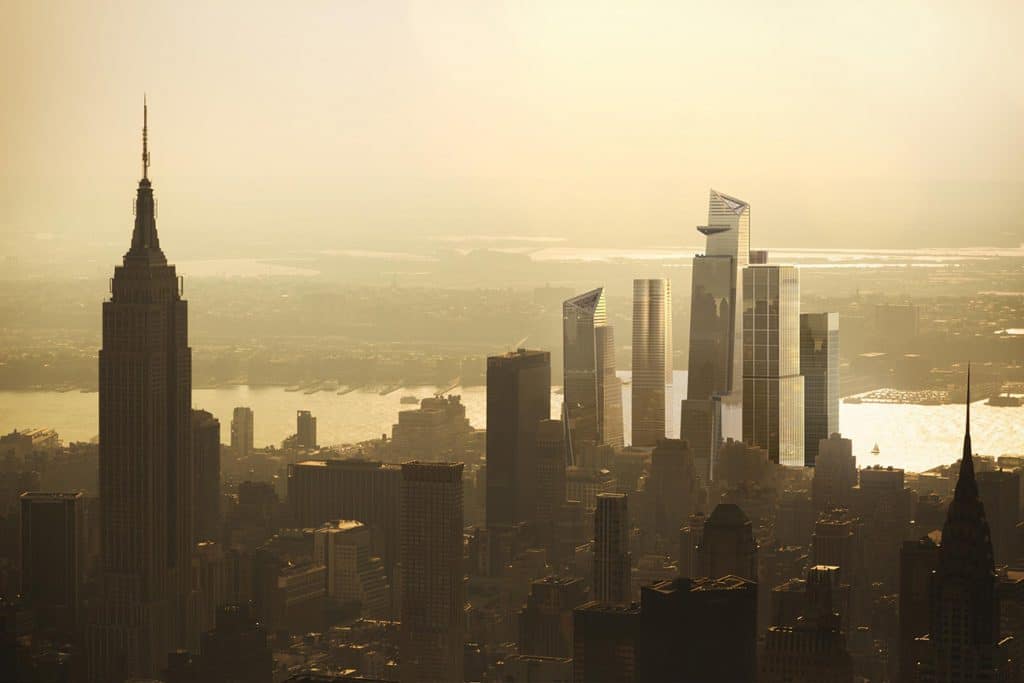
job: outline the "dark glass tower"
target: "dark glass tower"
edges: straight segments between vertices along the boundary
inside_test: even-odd
[[[187,304],[181,297],[181,281],[159,247],[152,186],[148,176],[149,157],[144,113],[143,144],[143,176],[138,185],[131,245],[111,281],[111,298],[103,304],[103,346],[99,354],[99,474],[101,517],[101,598],[87,635],[88,681],[122,681],[129,677],[156,678],[167,663],[167,653],[186,643],[185,601],[189,586],[192,523],[190,414],[191,394],[191,350],[188,345]]]
[[[800,314],[800,372],[804,377],[804,441],[804,461],[806,466],[815,466],[820,441],[839,431],[839,326],[838,313]]]
[[[519,350],[487,359],[487,470],[486,523],[488,528],[513,526],[519,523],[533,521],[536,512],[537,482],[537,437],[540,421],[550,419],[551,388],[550,355],[547,351]]]

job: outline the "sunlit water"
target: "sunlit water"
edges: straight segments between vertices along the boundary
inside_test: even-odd
[[[244,387],[193,390],[194,406],[212,412],[221,422],[222,441],[228,441],[233,407],[246,405],[254,409],[256,445],[276,444],[295,431],[295,412],[300,409],[312,410],[318,421],[318,440],[323,444],[354,442],[389,433],[399,411],[414,407],[399,403],[402,396],[413,395],[420,398],[433,394],[434,387],[409,387],[383,396],[371,391],[357,391],[341,396],[329,391],[312,394],[288,392],[281,388],[254,388]],[[961,451],[964,407],[954,405],[938,406],[866,404],[840,404],[840,427],[845,436],[852,438],[860,465],[879,463],[919,471],[957,460]],[[97,393],[34,391],[0,391],[0,433],[32,426],[54,427],[65,441],[88,440],[97,435]],[[1024,454],[1024,408],[994,408],[979,402],[972,405],[972,439],[976,452],[989,455]],[[467,416],[474,427],[486,427],[486,389],[482,386],[457,389],[467,409]],[[686,372],[676,372],[670,407],[670,435],[679,435],[679,403],[685,395]],[[626,436],[629,440],[630,386],[623,385],[623,407]],[[552,416],[559,415],[562,395],[552,392]],[[876,442],[882,452],[877,459],[869,453]],[[629,372],[619,374],[628,379]]]

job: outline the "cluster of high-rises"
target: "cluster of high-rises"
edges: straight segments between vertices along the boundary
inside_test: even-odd
[[[838,320],[833,313],[800,314],[798,271],[749,250],[749,205],[712,190],[704,253],[694,258],[687,396],[680,407],[681,439],[666,436],[672,368],[672,301],[668,280],[636,279],[633,290],[631,445],[625,445],[622,395],[604,289],[599,288],[563,302],[564,394],[560,414],[553,419],[551,354],[523,348],[488,358],[486,448],[482,458],[468,445],[474,433],[457,397],[437,396],[399,417],[390,447],[409,457],[387,463],[318,447],[315,416],[298,411],[295,436],[286,441],[287,478],[221,485],[219,421],[192,406],[190,347],[182,283],[158,246],[145,126],[133,238],[104,305],[100,364],[99,523],[81,493],[21,493],[21,592],[39,635],[76,644],[72,680],[269,683],[292,671],[291,681],[494,682],[800,682],[1012,683],[1020,680],[1018,631],[1024,626],[1024,574],[1006,568],[1020,561],[1020,473],[979,463],[971,449],[969,374],[967,428],[955,482],[937,472],[917,476],[913,491],[903,469],[860,468],[838,429]],[[15,671],[41,654],[26,647],[22,606],[0,601],[0,672]],[[230,449],[244,459],[253,452],[253,411],[240,406],[231,417]],[[483,501],[480,519],[468,520],[466,500]],[[89,560],[92,527],[98,529],[98,559]]]

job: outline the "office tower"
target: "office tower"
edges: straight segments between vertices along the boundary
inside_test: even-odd
[[[20,495],[21,515],[21,596],[32,612],[36,633],[48,633],[67,638],[74,634],[79,623],[80,605],[79,601],[80,589],[85,578],[86,536],[84,498],[83,493],[55,493],[27,492]]]
[[[666,279],[635,279],[633,285],[632,391],[632,446],[654,446],[658,439],[666,436],[666,386],[672,383],[672,321],[671,282]]]
[[[693,457],[698,479],[707,485],[714,477],[714,466],[722,439],[722,427],[721,400],[718,396],[707,399],[683,399],[681,403],[680,437],[688,442]]]
[[[839,430],[839,313],[800,313],[800,373],[804,378],[804,459],[807,466],[814,467],[820,442]]]
[[[932,574],[937,569],[939,548],[931,538],[925,536],[915,541],[904,541],[900,551],[899,628],[898,676],[896,680],[911,682],[916,680],[915,668],[920,646],[917,639],[929,633],[929,587]]]
[[[756,265],[743,270],[743,441],[767,449],[771,461],[787,466],[804,467],[804,380],[800,373],[800,299],[799,272],[794,266]]]
[[[839,611],[839,596],[834,594],[834,580],[827,568],[814,567],[808,573],[799,616],[792,624],[773,624],[766,633],[758,681],[762,683],[789,683],[793,681],[826,681],[830,683],[853,683],[853,668]]]
[[[147,126],[143,124],[143,175],[137,190],[132,244],[111,279],[111,299],[103,303],[103,346],[99,354],[99,475],[101,510],[101,599],[86,638],[88,681],[119,681],[129,677],[155,677],[163,670],[169,653],[185,643],[184,602],[190,588],[192,533],[192,473],[190,427],[191,393],[191,351],[188,345],[187,303],[182,298],[182,282],[160,248],[156,227],[153,191],[148,175]]]
[[[860,483],[855,493],[853,510],[859,515],[864,526],[865,552],[867,574],[871,582],[884,582],[888,588],[895,590],[899,573],[899,549],[903,540],[909,537],[913,503],[912,492],[905,485],[904,471],[899,468],[875,466],[861,469],[859,475]]]
[[[843,438],[840,433],[832,433],[828,438],[820,441],[812,482],[812,500],[815,510],[819,513],[835,507],[849,507],[858,481],[856,458],[852,453],[852,440]]]
[[[984,505],[992,536],[994,558],[997,565],[1008,564],[1018,559],[1017,526],[1019,518],[1020,498],[1020,475],[1019,471],[1001,470],[976,472],[976,477],[980,498]]]
[[[629,520],[626,495],[617,493],[600,493],[596,497],[594,561],[594,593],[597,600],[605,603],[622,604],[628,603],[630,599],[630,584],[631,558],[629,550]]]
[[[636,681],[670,681],[682,683],[754,683],[757,679],[757,583],[734,575],[715,579],[703,578],[698,579],[682,578],[662,581],[642,588],[640,626],[636,652]]]
[[[659,440],[651,456],[650,474],[647,480],[645,500],[651,512],[646,516],[651,528],[665,547],[675,542],[680,529],[697,507],[698,488],[693,459],[685,440],[664,438]]]
[[[370,528],[373,555],[382,557],[390,578],[399,555],[399,519],[401,470],[399,466],[358,459],[340,460],[309,460],[290,466],[288,476],[288,501],[294,521],[300,527],[317,527],[331,520],[347,519],[360,521]]]
[[[690,516],[686,523],[679,528],[678,571],[681,577],[692,577],[700,575],[699,549],[703,533],[703,529],[706,519],[704,513],[698,512]]]
[[[741,281],[743,269],[750,263],[749,234],[750,208],[747,203],[711,189],[709,195],[708,224],[697,228],[706,238],[705,252],[694,257],[693,265],[687,400],[707,400],[717,396],[721,398],[725,409],[721,428],[724,436],[739,439],[743,433],[739,414],[742,404],[743,289]]]
[[[471,436],[474,430],[466,416],[466,410],[459,395],[437,395],[422,400],[419,409],[399,411],[397,423],[393,425],[391,447],[393,453],[401,460],[446,461],[458,461],[467,457]]]
[[[350,520],[337,520],[324,525],[314,532],[314,560],[326,566],[327,575],[327,595],[342,605],[359,603],[362,618],[380,619],[388,618],[390,600],[387,576],[381,558],[371,556],[371,536],[369,528],[361,522]]]
[[[402,465],[401,566],[402,591],[401,600],[400,656],[402,683],[463,681],[463,611],[462,464],[409,462]]]
[[[306,410],[298,410],[296,417],[296,444],[299,448],[312,449],[318,448],[317,437],[317,421],[310,411]]]
[[[556,527],[561,510],[566,501],[566,468],[567,448],[564,424],[561,420],[541,420],[538,425],[536,450],[537,466],[537,484],[536,513],[538,542],[544,547],[549,549],[549,560],[558,537]]]
[[[607,322],[605,293],[602,287],[563,302],[564,402],[574,452],[596,445],[622,446],[621,390],[615,371],[614,331]]]
[[[573,683],[637,683],[642,680],[636,677],[636,649],[638,645],[640,622],[640,610],[636,603],[629,605],[614,605],[592,600],[576,609],[573,616]]]
[[[551,391],[550,356],[549,352],[520,349],[500,356],[492,356],[487,359],[487,472],[486,521],[488,527],[512,526],[522,522],[533,521],[536,508],[536,454],[537,432],[540,421],[550,419]]]
[[[981,500],[975,475],[970,430],[970,373],[968,369],[965,435],[958,479],[942,533],[942,540],[938,553],[938,565],[931,578],[929,608],[929,633],[920,664],[919,676],[922,681],[970,683],[997,680],[1006,665],[1006,653],[1000,642],[999,608],[996,598],[996,578],[992,544],[984,506]]]
[[[704,524],[697,553],[700,566],[700,575],[712,578],[734,575],[753,581],[757,580],[757,545],[754,537],[751,523],[740,507],[733,504],[723,503],[716,506]]]
[[[241,683],[272,683],[274,666],[271,649],[267,641],[267,634],[260,622],[252,613],[250,604],[231,604],[221,609],[216,619],[216,628],[201,635],[200,658],[200,683],[222,683],[226,681]]]
[[[519,616],[520,633],[519,654],[553,657],[571,657],[573,653],[573,610],[588,601],[586,587],[582,578],[550,576],[532,582],[530,594]]]
[[[245,457],[250,456],[254,448],[254,415],[252,409],[248,407],[234,407],[231,425],[231,449],[238,456]]]
[[[221,529],[220,510],[220,423],[210,412],[199,410],[191,410],[191,432],[193,463],[193,481],[194,501],[193,524],[193,543],[219,538]]]

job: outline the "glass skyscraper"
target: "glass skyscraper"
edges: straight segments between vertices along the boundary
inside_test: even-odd
[[[708,224],[697,229],[706,236],[705,253],[695,256],[693,266],[687,400],[707,401],[716,396],[721,397],[723,405],[738,406],[742,405],[742,310],[743,292],[740,282],[741,274],[750,261],[749,242],[750,207],[747,203],[711,189],[709,198]],[[722,436],[740,438],[742,426],[727,416],[736,413],[735,409],[721,420]],[[693,439],[695,435],[683,434],[685,438]]]
[[[623,442],[623,428],[620,384],[615,374],[614,331],[607,323],[605,294],[601,287],[563,302],[564,401],[574,453],[591,445],[604,445],[621,446]]]
[[[766,449],[771,460],[787,466],[804,466],[804,379],[800,374],[800,297],[799,272],[794,266],[776,265],[752,265],[743,270],[743,441]]]
[[[666,279],[635,279],[634,283],[633,312],[632,367],[632,446],[655,446],[658,439],[665,437],[666,414],[666,386],[672,382],[672,333],[671,288],[670,281]]]
[[[839,326],[838,313],[806,313],[800,315],[800,371],[804,378],[805,404],[805,465],[815,466],[820,441],[839,431]]]

